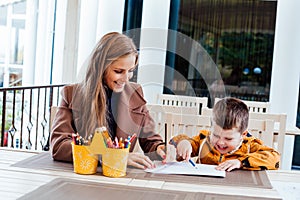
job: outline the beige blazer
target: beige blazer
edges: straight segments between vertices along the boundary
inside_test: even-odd
[[[129,82],[121,93],[118,101],[116,121],[117,125],[116,134],[117,137],[127,138],[128,134],[137,133],[140,145],[144,152],[149,154],[148,156],[153,159],[157,159],[158,158],[155,152],[157,146],[163,143],[162,137],[154,132],[155,125],[153,120],[150,116],[146,106],[146,102],[143,96],[143,92],[141,86],[135,83]],[[74,101],[73,94],[77,84],[72,84],[64,87],[61,93],[62,99],[52,124],[51,139],[51,149],[53,160],[65,161],[72,162],[72,150],[71,145],[72,137],[72,133],[76,133],[79,127],[74,126],[76,121],[81,116],[76,117],[74,114],[77,108],[73,104]],[[132,151],[137,140],[134,140],[129,150]]]

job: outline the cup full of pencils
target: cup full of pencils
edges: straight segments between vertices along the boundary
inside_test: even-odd
[[[102,156],[102,166],[103,174],[104,176],[113,177],[119,177],[126,176],[127,162],[129,152],[129,148],[119,149],[107,148],[107,151]]]
[[[110,138],[106,138],[106,143],[107,147],[105,151],[102,156],[102,168],[103,174],[104,176],[113,177],[121,177],[126,176],[127,162],[129,153],[130,145],[130,141],[131,141],[136,137],[135,133],[133,136],[129,136],[129,137],[125,139],[119,138],[118,140],[117,136],[112,142]]]
[[[72,148],[73,158],[73,162],[74,172],[80,174],[95,174],[97,171],[98,159],[98,155],[91,152],[88,147],[89,143],[78,134],[73,134]]]

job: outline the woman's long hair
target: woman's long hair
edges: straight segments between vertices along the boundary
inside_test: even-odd
[[[84,80],[80,85],[78,91],[82,99],[76,99],[81,103],[80,112],[80,129],[86,133],[82,133],[87,137],[89,134],[94,133],[95,128],[100,126],[104,126],[108,127],[108,124],[106,116],[107,112],[106,103],[107,100],[104,82],[104,78],[107,68],[115,61],[124,56],[132,54],[136,56],[136,65],[138,61],[138,55],[136,47],[131,39],[125,35],[116,32],[112,32],[103,36],[94,49],[91,55]]]

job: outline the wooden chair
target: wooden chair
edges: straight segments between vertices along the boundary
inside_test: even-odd
[[[170,105],[152,104],[147,104],[147,108],[149,111],[156,112],[174,113],[181,114],[192,114],[197,115],[199,111],[198,111],[197,107],[190,107],[174,106]]]
[[[267,120],[253,119],[249,119],[248,127],[248,131],[255,137],[259,138],[260,139],[264,142],[264,145],[277,149],[278,147],[278,145],[274,138],[276,138],[274,132],[274,122],[273,120],[265,119]]]
[[[188,114],[187,110],[191,109],[193,108],[185,108],[186,110],[182,109],[179,107],[174,110],[178,112],[173,111],[173,106],[155,105],[148,104],[147,107],[149,111],[150,115],[153,119],[155,123],[155,131],[163,137],[165,141],[169,141],[173,136],[179,133],[185,133],[191,136],[198,134],[199,130],[210,127],[211,123],[210,122],[210,117],[206,116],[198,115],[195,109],[191,110],[195,114]],[[170,113],[168,109],[172,109]]]
[[[153,104],[147,104],[147,108],[149,111],[150,116],[153,118],[155,125],[155,132],[161,135],[161,137],[165,139],[165,125],[167,122],[167,113],[169,113],[170,112],[166,112],[165,106],[161,105]]]
[[[264,113],[269,113],[270,107],[270,102],[263,102],[255,101],[251,101],[241,100],[248,106],[249,112]],[[221,99],[219,98],[215,98],[215,103],[219,101]]]
[[[150,115],[153,119],[155,123],[155,132],[159,134],[167,141],[166,138],[167,134],[165,129],[171,130],[169,129],[172,127],[166,128],[171,125],[170,124],[171,115],[174,114],[191,114],[198,115],[198,111],[196,107],[183,107],[166,105],[152,104],[147,104],[147,108],[149,111]]]
[[[287,115],[285,114],[265,113],[260,113],[250,112],[249,115],[249,122],[254,119],[257,120],[273,120],[274,122],[274,128],[273,143],[275,144],[271,145],[281,154],[281,163],[283,159],[284,156],[285,158],[284,151],[284,146],[286,129],[286,125]]]
[[[204,107],[203,109],[202,107],[201,115],[208,116],[212,116],[212,108]]]
[[[174,106],[189,107],[196,107],[198,110],[198,114],[201,114],[201,111],[202,107],[207,107],[208,103],[208,98],[206,97],[200,97],[184,96],[178,95],[162,94],[158,94],[157,99],[157,104]]]
[[[55,116],[58,109],[58,107],[56,106],[52,106],[50,109],[50,118],[49,122],[50,132],[52,128],[52,124]]]
[[[147,108],[149,111],[150,116],[151,116],[154,121],[155,125],[155,133],[157,133],[165,140],[163,141],[167,141],[166,138],[167,135],[165,130],[167,125],[167,118],[168,112],[165,112],[170,109],[168,108],[164,108],[164,106],[163,105],[151,104],[147,104]],[[138,139],[133,150],[133,152],[143,153],[143,150],[142,150],[138,141]]]
[[[248,106],[249,112],[267,113],[269,113],[270,107],[270,102],[266,102],[250,101],[242,101]]]
[[[167,134],[166,138],[168,142],[175,135],[183,133],[191,137],[196,135],[199,134],[200,129],[201,130],[205,130],[210,129],[211,125],[211,121],[209,116],[200,115],[180,114],[170,114],[170,113],[166,115],[167,131],[166,130]]]

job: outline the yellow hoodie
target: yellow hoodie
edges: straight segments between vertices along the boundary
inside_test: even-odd
[[[178,135],[172,138],[172,143],[178,144],[178,142],[185,139],[191,142],[192,148],[192,152],[191,157],[198,156],[197,163],[209,164],[213,164],[217,165],[225,160],[236,159],[240,160],[242,164],[242,169],[255,170],[262,170],[266,169],[271,170],[279,168],[280,155],[277,151],[270,147],[263,145],[263,142],[259,139],[254,137],[249,134],[243,138],[241,145],[236,151],[226,154],[222,154],[213,147],[210,142],[208,136],[210,132],[206,130],[201,130],[199,135],[195,136],[191,138],[184,134]],[[179,160],[183,160],[180,157]]]

